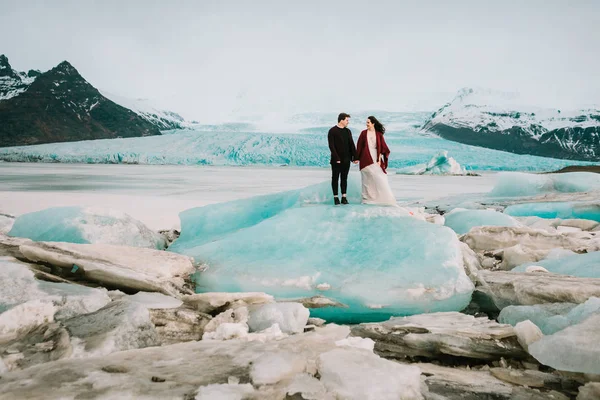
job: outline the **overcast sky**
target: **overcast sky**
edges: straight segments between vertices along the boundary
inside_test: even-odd
[[[435,109],[451,99],[460,87],[472,86],[520,92],[543,105],[600,104],[600,0],[489,1],[350,1],[260,1],[211,1],[93,0],[55,1],[0,0],[0,50],[17,70],[39,69],[48,70],[63,60],[71,62],[88,81],[99,89],[130,98],[148,98],[187,117],[204,120],[223,117],[230,113],[273,112],[387,110]]]

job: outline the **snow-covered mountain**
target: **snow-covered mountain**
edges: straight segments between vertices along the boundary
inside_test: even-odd
[[[8,59],[3,53],[0,57],[0,101],[9,99],[23,93],[42,72],[35,70],[31,70],[27,73],[14,70],[9,63]]]
[[[141,117],[154,125],[161,130],[182,129],[192,127],[195,123],[186,121],[178,114],[174,112],[162,110],[154,105],[147,99],[132,99],[116,95],[105,91],[101,91],[102,95],[120,105],[133,111]]]
[[[111,138],[149,136],[161,134],[158,128],[132,111],[117,104],[105,97],[81,76],[77,70],[66,60],[50,70],[43,73],[31,72],[27,74],[14,71],[11,67],[6,56],[0,56],[2,79],[0,106],[0,147]]]
[[[87,126],[81,127],[81,131],[89,131],[89,120],[90,112],[99,105],[108,102],[120,108],[110,107],[111,112],[118,113],[112,116],[105,112],[102,116],[109,124],[99,136],[95,134],[81,137],[85,139],[156,134],[161,130],[181,129],[190,127],[195,124],[186,121],[177,113],[160,109],[147,100],[134,100],[96,90],[80,75],[72,65],[65,61],[55,68],[44,73],[37,70],[31,70],[27,73],[17,71],[12,68],[6,55],[0,55],[0,111],[4,117],[4,126],[8,123],[9,113],[12,127],[5,126],[9,131],[6,136],[0,140],[0,145],[28,144],[52,141],[62,141],[67,138],[57,133],[42,140],[35,127],[27,125],[28,120],[35,119],[38,127],[47,124],[60,128],[57,120],[46,123],[44,117],[51,113],[40,113],[22,105],[43,100],[60,102]],[[120,128],[110,124],[111,118],[119,121],[125,109],[137,115],[143,123],[129,116],[128,119],[135,122],[133,130],[129,123]],[[65,131],[73,130],[77,124],[68,118],[63,118]],[[32,86],[41,96],[35,97],[26,94]],[[39,77],[43,77],[44,84],[34,84]],[[13,142],[17,136],[24,138]],[[73,90],[72,84],[76,85],[78,90]],[[143,132],[139,130],[144,124]],[[19,107],[15,107],[16,103],[20,103]],[[88,91],[90,86],[94,91]],[[26,115],[28,111],[32,115]]]
[[[459,91],[455,98],[432,115],[423,127],[423,130],[435,133],[446,139],[468,144],[521,154],[529,154],[549,157],[593,161],[600,161],[600,109],[567,110],[543,108],[524,104],[517,93],[507,93],[488,90],[466,88]]]

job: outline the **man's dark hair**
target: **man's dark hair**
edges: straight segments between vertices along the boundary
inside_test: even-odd
[[[346,113],[340,113],[338,116],[338,123],[347,118],[348,118],[352,117],[348,114]]]

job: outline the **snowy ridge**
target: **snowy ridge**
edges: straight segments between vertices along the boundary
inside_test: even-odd
[[[192,127],[193,123],[185,121],[183,117],[174,112],[170,111],[161,110],[153,105],[151,101],[147,99],[131,99],[113,94],[105,91],[99,91],[103,96],[120,105],[131,110],[144,119],[156,126],[161,130],[182,129]]]
[[[36,77],[30,77],[26,74],[22,72],[17,72],[17,78],[13,78],[8,76],[4,76],[0,77],[0,101],[9,99],[18,95],[22,93],[27,90]]]
[[[575,110],[536,107],[526,103],[517,93],[506,93],[479,89],[465,88],[460,90],[454,99],[434,113],[423,127],[424,131],[434,132],[447,139],[463,143],[513,152],[520,154],[531,154],[561,158],[597,161],[600,157],[600,109],[591,108]]]
[[[539,140],[543,131],[549,131],[564,128],[600,126],[600,109],[564,110],[538,107],[522,103],[518,93],[502,92],[481,89],[463,88],[450,103],[445,105],[432,115],[431,119],[426,123],[425,128],[438,124],[458,127],[485,128],[490,131],[501,132],[516,126],[520,127],[529,132],[534,139]]]
[[[12,69],[5,55],[0,55],[0,101],[12,98],[26,91],[40,73],[39,71],[30,70],[29,73],[21,72]]]

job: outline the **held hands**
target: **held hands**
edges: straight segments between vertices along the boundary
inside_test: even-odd
[[[352,162],[355,164],[358,164],[359,162],[360,161],[356,160]]]

